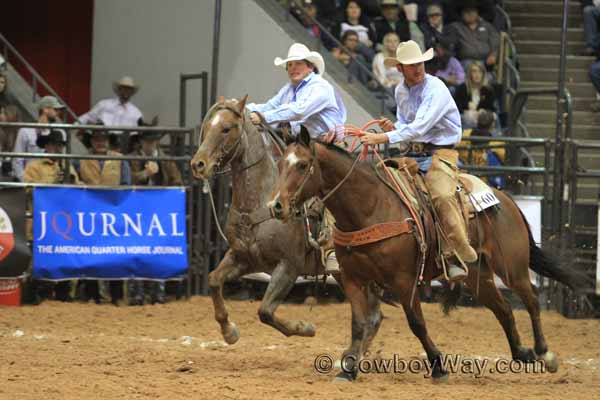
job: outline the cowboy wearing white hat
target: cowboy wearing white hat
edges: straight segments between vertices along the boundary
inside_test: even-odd
[[[274,62],[275,66],[286,68],[290,82],[281,88],[277,94],[266,103],[262,104],[250,104],[246,106],[251,113],[250,118],[255,125],[264,122],[268,124],[290,124],[292,136],[299,134],[301,125],[305,126],[313,138],[317,137],[329,131],[335,127],[343,125],[346,119],[346,110],[341,98],[336,92],[331,84],[322,77],[325,70],[325,64],[321,55],[317,52],[309,50],[304,44],[294,43],[289,49],[286,58],[275,57]]]
[[[321,55],[317,52],[309,50],[304,44],[294,43],[289,49],[286,58],[275,57],[274,62],[275,66],[281,67],[285,66],[290,82],[280,89],[278,93],[265,104],[250,104],[246,106],[251,111],[250,118],[255,125],[264,122],[268,124],[289,124],[291,129],[291,135],[295,136],[299,133],[302,125],[307,129],[312,138],[316,138],[345,124],[346,118],[346,110],[341,98],[330,83],[321,76],[325,70],[325,64]],[[326,273],[339,273],[339,268],[334,250],[330,248],[322,248],[322,254]],[[324,221],[324,232],[336,222],[329,211],[325,210]]]
[[[455,102],[445,84],[438,78],[425,73],[424,62],[433,58],[433,49],[429,49],[423,54],[415,41],[408,41],[400,44],[397,49],[396,58],[387,58],[384,62],[387,67],[395,66],[404,75],[404,81],[397,85],[395,95],[397,106],[397,123],[393,123],[388,119],[382,118],[381,126],[385,134],[367,134],[361,138],[362,143],[372,144],[406,142],[412,143],[410,156],[415,157],[421,170],[427,173],[425,180],[433,203],[448,240],[443,242],[443,252],[449,263],[448,275],[451,281],[464,279],[468,272],[463,262],[471,263],[477,260],[477,253],[469,244],[467,232],[455,195],[458,184],[458,153],[454,148],[461,140],[462,132],[460,115]],[[456,265],[457,260],[464,268]]]
[[[112,83],[112,87],[116,97],[99,101],[92,109],[78,118],[79,122],[83,124],[94,124],[98,121],[102,121],[108,126],[139,126],[143,119],[142,112],[130,101],[132,96],[136,94],[139,89],[139,84],[138,86],[130,76],[124,76],[120,79]]]

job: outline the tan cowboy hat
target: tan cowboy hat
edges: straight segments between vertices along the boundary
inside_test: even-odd
[[[133,78],[132,78],[128,76],[123,76],[120,80],[113,82],[113,90],[117,95],[118,87],[122,86],[129,87],[133,89],[133,93],[132,95],[136,93],[138,91],[139,87],[139,86],[135,84]]]
[[[388,69],[399,64],[409,65],[427,61],[432,59],[434,55],[433,47],[429,49],[424,53],[422,53],[417,43],[412,40],[400,43],[396,52],[396,58],[387,58],[384,60],[384,64]]]
[[[274,58],[274,62],[275,66],[286,66],[288,61],[297,61],[304,60],[308,61],[313,64],[317,68],[318,74],[322,75],[325,70],[325,64],[323,58],[319,53],[314,51],[310,51],[304,44],[298,43],[294,43],[289,47],[287,58],[283,59],[279,57]]]

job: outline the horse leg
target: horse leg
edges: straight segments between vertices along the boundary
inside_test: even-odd
[[[379,298],[374,291],[379,289],[372,283],[366,287],[367,307],[367,316],[366,314],[367,324],[365,336],[364,352],[368,351],[381,325],[383,316],[380,305],[381,303]]]
[[[481,303],[492,311],[503,328],[508,340],[513,359],[525,362],[533,362],[535,359],[535,355],[532,349],[524,348],[521,343],[510,304],[506,300],[498,290],[494,282],[494,276],[488,268],[486,264],[482,263],[481,268],[479,286],[478,299]],[[470,271],[468,285],[472,289],[476,288],[477,271]]]
[[[272,272],[271,279],[258,312],[259,317],[262,322],[273,327],[286,336],[290,336],[295,335],[300,336],[311,337],[315,335],[315,327],[311,324],[303,321],[289,320],[284,320],[274,315],[275,311],[279,305],[285,298],[292,288],[297,278],[298,274],[283,261]]]
[[[228,314],[225,305],[222,291],[224,283],[228,281],[233,280],[243,275],[246,265],[236,263],[232,251],[228,250],[216,269],[209,274],[208,279],[212,299],[215,312],[215,320],[219,323],[224,340],[229,344],[235,344],[239,339],[239,331],[235,324],[228,320]]]
[[[535,340],[534,350],[538,360],[543,360],[549,372],[557,372],[558,368],[558,361],[554,353],[548,351],[548,349],[542,329],[541,322],[539,301],[535,289],[528,279],[515,285],[514,283],[512,288],[519,296],[523,302],[530,316]]]
[[[442,358],[442,354],[437,348],[429,336],[427,330],[420,303],[418,294],[415,295],[412,308],[410,304],[410,295],[412,288],[409,279],[409,284],[402,288],[402,305],[407,318],[408,323],[412,332],[420,341],[427,355],[432,374],[432,379],[436,382],[446,382],[448,379],[448,373],[444,368],[444,364]]]
[[[350,302],[352,311],[351,334],[351,343],[348,349],[343,353],[341,363],[342,371],[336,376],[336,380],[347,381],[352,381],[356,379],[358,374],[358,364],[365,349],[365,339],[368,328],[367,325],[367,317],[368,303],[367,296],[361,284],[355,280],[350,278],[342,271],[342,279],[346,295]]]

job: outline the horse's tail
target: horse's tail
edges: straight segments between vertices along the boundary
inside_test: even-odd
[[[449,315],[451,311],[457,308],[457,305],[462,293],[462,283],[456,283],[453,287],[449,286],[445,286],[442,291],[440,300],[443,312],[445,315]]]
[[[533,238],[530,227],[526,219],[521,210],[516,206],[527,228],[529,241],[529,247],[530,257],[529,268],[540,275],[553,279],[568,286],[573,290],[578,290],[590,287],[592,283],[590,278],[583,272],[563,267],[557,260],[545,251],[538,247]]]

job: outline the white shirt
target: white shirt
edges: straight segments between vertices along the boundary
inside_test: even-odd
[[[112,98],[99,101],[90,111],[84,114],[79,117],[79,122],[83,124],[95,124],[101,121],[105,126],[138,126],[139,119],[143,117],[142,113],[135,105],[130,102],[123,104],[116,98]]]
[[[38,134],[38,130],[35,128],[27,128],[25,127],[18,130],[13,152],[18,153],[42,153],[45,151],[36,145]],[[23,180],[24,170],[27,162],[34,159],[13,158],[12,161],[13,176],[22,182]]]
[[[375,55],[372,65],[374,74],[382,85],[386,87],[391,87],[403,80],[403,75],[396,67],[386,68],[384,64],[384,60],[385,58],[384,54],[381,52]]]

